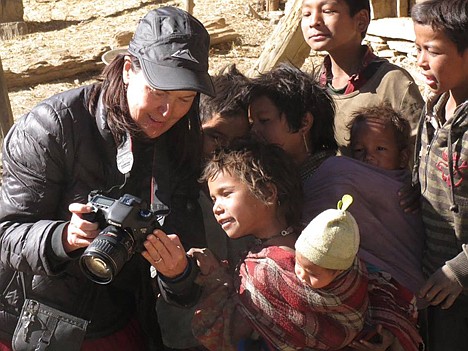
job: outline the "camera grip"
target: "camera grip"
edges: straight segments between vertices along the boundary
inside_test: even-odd
[[[81,213],[81,218],[84,220],[91,222],[97,222],[97,212],[93,211],[92,212],[86,213]]]

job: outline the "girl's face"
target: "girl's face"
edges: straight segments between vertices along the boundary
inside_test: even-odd
[[[401,150],[397,142],[394,127],[383,124],[379,121],[371,120],[364,120],[357,123],[353,128],[353,136],[351,141],[351,145],[353,158],[380,168],[390,170],[394,170],[401,169],[407,166],[408,158],[404,150]]]
[[[323,288],[329,285],[342,271],[324,268],[316,265],[300,254],[301,253],[296,252],[295,273],[299,280],[313,288],[318,289]]]
[[[132,118],[141,129],[147,137],[152,139],[158,137],[167,131],[183,117],[187,114],[190,109],[197,94],[195,91],[164,91],[155,89],[149,86],[145,78],[142,69],[137,73],[130,69],[130,61],[126,60],[123,73],[124,83],[127,84],[127,99],[130,112]]]
[[[277,229],[275,220],[276,206],[266,204],[255,197],[253,195],[245,183],[241,182],[236,176],[233,176],[226,172],[219,172],[214,179],[208,180],[208,185],[211,197],[213,201],[213,212],[217,221],[230,238],[239,238],[249,235],[253,235],[259,238],[268,237],[284,228]]]
[[[286,116],[280,112],[271,99],[265,96],[261,96],[253,100],[250,104],[248,114],[249,112],[249,119],[251,122],[251,131],[260,138],[271,144],[276,144],[286,151],[289,155],[295,159],[299,159],[302,154],[306,152],[302,133],[298,132],[290,132],[286,117]]]
[[[434,31],[430,25],[422,25],[415,23],[414,28],[416,36],[415,44],[418,52],[417,59],[417,64],[421,69],[426,83],[432,91],[437,94],[443,93],[450,90],[454,96],[462,101],[467,98],[468,64],[468,49],[465,49],[464,53],[460,54],[457,49],[456,45],[441,31]]]
[[[332,52],[336,49],[344,49],[349,45],[354,45],[362,41],[361,33],[367,25],[365,20],[362,19],[360,14],[357,14],[353,17],[350,16],[350,9],[344,0],[304,0],[302,4],[302,15],[301,26],[303,34],[305,40],[312,49],[316,51],[325,51]]]

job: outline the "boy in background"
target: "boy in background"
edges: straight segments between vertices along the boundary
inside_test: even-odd
[[[354,110],[366,106],[370,106],[386,102],[390,104],[394,109],[403,110],[408,117],[414,135],[416,134],[417,120],[424,102],[416,83],[407,71],[372,53],[370,48],[361,44],[370,22],[370,9],[369,0],[304,0],[302,7],[302,19],[301,24],[304,37],[309,46],[316,51],[325,51],[329,54],[325,58],[320,73],[320,83],[331,92],[336,104],[335,135],[340,148],[341,154],[349,155],[349,150],[345,148],[349,140],[347,125]]]
[[[468,346],[468,297],[465,292],[468,285],[468,184],[466,180],[468,176],[468,2],[464,0],[428,0],[415,5],[412,10],[418,56],[417,63],[433,95],[429,97],[421,116],[416,147],[414,177],[421,184],[422,202],[422,213],[425,226],[425,251],[423,255],[423,270],[427,279],[425,284],[420,290],[419,295],[431,305],[427,311],[428,322],[427,339],[428,350],[433,351],[446,350],[457,351],[466,350]]]

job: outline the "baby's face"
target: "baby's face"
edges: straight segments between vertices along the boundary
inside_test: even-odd
[[[395,131],[393,127],[374,120],[363,120],[353,127],[353,136],[351,142],[352,154],[353,158],[380,168],[390,170],[395,170],[407,167],[408,160],[403,153],[403,151],[399,146],[396,139]]]
[[[295,273],[299,280],[313,288],[318,289],[323,288],[329,285],[342,271],[324,268],[316,265],[300,254],[301,253],[296,252]]]

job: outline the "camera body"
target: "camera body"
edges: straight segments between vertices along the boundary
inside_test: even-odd
[[[83,272],[88,278],[97,283],[102,284],[109,284],[135,252],[141,252],[143,248],[143,243],[147,235],[160,226],[157,220],[157,214],[147,209],[145,205],[141,199],[127,193],[118,199],[114,199],[92,191],[89,196],[89,203],[93,208],[92,212],[83,216],[86,220],[98,223],[101,231],[80,257],[80,265]]]

